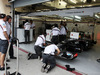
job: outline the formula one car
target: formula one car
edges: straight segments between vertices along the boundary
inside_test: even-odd
[[[66,42],[61,42],[63,43],[60,43],[57,45],[58,47],[61,51],[61,53],[57,56],[59,57],[67,59],[71,59],[71,60],[75,59],[78,55],[79,54],[75,52],[75,50],[79,50],[81,48],[77,48],[74,46],[69,46],[71,45]]]

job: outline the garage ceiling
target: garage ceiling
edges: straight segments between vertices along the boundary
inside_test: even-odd
[[[100,0],[52,0],[49,2],[45,2],[37,4],[27,6],[16,8],[16,11],[23,12],[30,12],[43,11],[57,10],[67,9],[78,8],[87,7],[100,6]]]
[[[23,15],[26,15],[31,12],[41,12],[50,11],[61,10],[65,10],[63,9],[67,10],[76,8],[80,9],[80,8],[95,7],[100,6],[100,0],[51,0],[50,2],[46,2],[32,5],[30,5],[22,7],[15,8],[15,9],[18,13],[19,12],[27,13]],[[75,16],[71,17],[73,16],[70,16],[63,19],[66,19],[68,21],[73,21],[73,17],[74,19],[74,21],[81,22],[79,21],[86,22],[93,22],[94,18],[89,16],[90,15],[85,15],[87,16],[78,16],[82,18],[80,19],[75,18]],[[55,18],[55,17],[58,18],[62,18],[58,15],[54,16],[55,15],[51,16],[53,15],[49,16],[45,16],[48,17],[52,18],[50,17]],[[99,19],[100,17],[100,13],[98,13],[96,17],[95,15],[96,19],[100,20]]]

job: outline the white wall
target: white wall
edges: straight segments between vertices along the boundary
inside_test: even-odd
[[[0,0],[0,13],[3,13],[7,15],[10,15],[10,9],[11,11],[10,7],[6,7],[6,5],[10,5],[8,2],[8,0]]]

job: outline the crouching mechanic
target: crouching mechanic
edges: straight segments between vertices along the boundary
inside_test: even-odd
[[[45,49],[42,56],[43,58],[43,64],[41,70],[42,72],[46,72],[46,73],[52,69],[56,66],[55,53],[57,51],[56,55],[58,55],[60,52],[59,48],[54,44],[50,44],[52,45],[48,45]]]
[[[34,48],[37,55],[38,55],[38,59],[41,59],[42,57],[42,52],[44,49],[45,48],[41,48],[45,45],[45,35],[41,30],[40,34],[37,39],[35,43],[35,44]]]

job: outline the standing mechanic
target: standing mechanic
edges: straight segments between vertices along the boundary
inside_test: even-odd
[[[3,70],[5,70],[4,63],[5,58],[8,46],[9,37],[8,36],[5,22],[6,20],[6,15],[4,14],[0,14],[0,68],[1,72]],[[6,68],[9,69],[9,67]]]
[[[76,23],[75,26],[72,30],[74,32],[78,32],[78,25]]]
[[[35,23],[31,20],[30,19],[31,27],[33,30],[33,36],[35,40]]]
[[[57,24],[54,24],[54,28],[52,30],[52,39],[51,40],[54,44],[54,42],[58,43],[59,41],[59,37],[60,31]]]
[[[30,41],[30,29],[31,25],[28,21],[27,19],[25,25],[24,23],[25,35],[25,43],[29,43]]]
[[[41,69],[42,72],[46,72],[46,73],[52,69],[56,66],[55,53],[56,49],[57,50],[57,54],[56,54],[57,56],[60,52],[59,48],[54,44],[50,44],[52,45],[48,45],[45,49],[42,57],[43,57],[43,65]]]
[[[7,33],[9,37],[9,40],[11,38],[10,33],[11,35],[11,19],[12,19],[10,15],[7,15],[7,19],[6,23]],[[13,44],[13,42],[11,42],[10,50],[9,51],[9,55],[11,59],[16,59],[16,57],[14,57]]]
[[[66,22],[61,22],[60,27],[60,32],[59,39],[60,37],[60,42],[65,40],[66,38],[67,33],[68,29],[67,27],[66,29]]]

